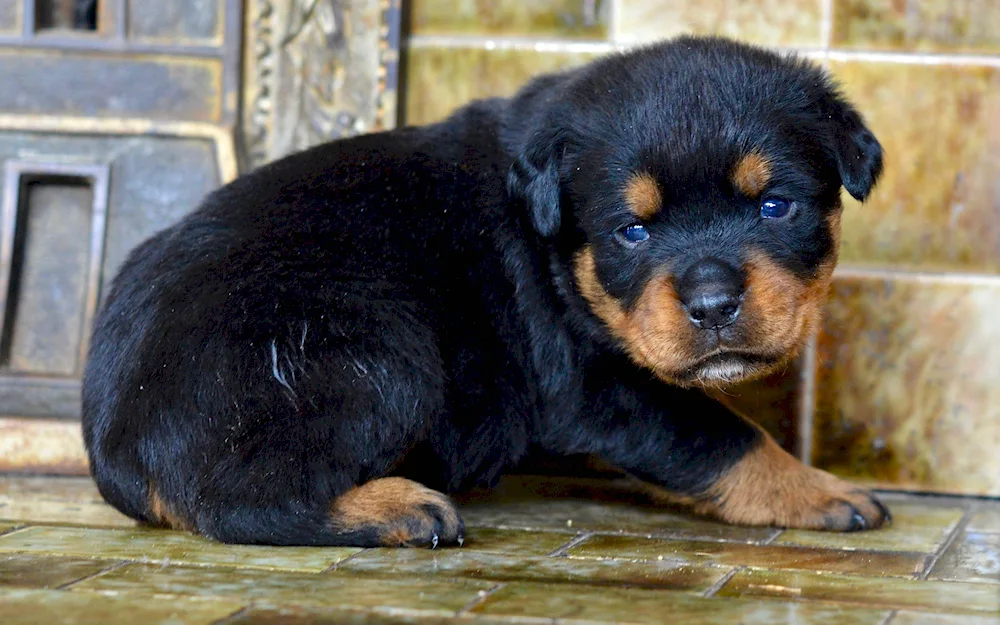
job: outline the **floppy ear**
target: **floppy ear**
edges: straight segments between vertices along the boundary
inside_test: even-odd
[[[828,117],[833,124],[833,133],[834,151],[843,187],[856,199],[862,202],[866,199],[880,177],[883,167],[883,152],[880,144],[871,131],[866,127],[862,118],[851,106],[843,102],[838,102]]]
[[[533,225],[542,237],[551,237],[559,230],[561,219],[561,173],[564,169],[564,159],[569,133],[565,125],[567,111],[559,112],[565,105],[563,90],[573,72],[543,76],[530,83],[511,101],[503,119],[502,138],[505,148],[513,158],[507,179],[509,194],[514,198],[524,200]]]
[[[560,190],[560,169],[556,154],[561,151],[561,146],[556,144],[557,139],[553,136],[534,136],[522,152],[516,155],[508,174],[508,190],[512,197],[523,199],[527,205],[532,222],[536,230],[544,237],[550,237],[558,231],[561,221]]]

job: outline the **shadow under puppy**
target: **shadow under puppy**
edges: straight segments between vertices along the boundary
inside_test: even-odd
[[[554,454],[594,453],[703,513],[731,523],[836,530],[877,528],[889,514],[870,492],[797,462],[756,426],[733,414],[697,389],[759,376],[787,365],[816,327],[837,254],[842,186],[857,199],[867,197],[881,171],[881,146],[821,70],[805,62],[721,39],[683,38],[595,61],[582,69],[537,78],[513,98],[474,102],[441,123],[332,142],[269,164],[212,193],[191,215],[137,247],[114,280],[97,322],[84,381],[84,431],[94,477],[106,500],[145,523],[188,529],[225,542],[312,545],[426,545],[462,543],[465,527],[444,492],[493,483],[534,444]]]

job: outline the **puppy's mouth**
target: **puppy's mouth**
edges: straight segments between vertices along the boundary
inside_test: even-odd
[[[761,354],[738,350],[718,350],[700,359],[676,375],[677,380],[682,383],[697,386],[717,386],[735,383],[759,376],[772,370],[782,362],[783,358],[777,355]]]

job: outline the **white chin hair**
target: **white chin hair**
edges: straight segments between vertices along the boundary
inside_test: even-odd
[[[733,382],[741,380],[748,374],[748,367],[743,363],[736,361],[726,361],[728,362],[714,363],[702,367],[698,372],[699,379],[704,382]]]

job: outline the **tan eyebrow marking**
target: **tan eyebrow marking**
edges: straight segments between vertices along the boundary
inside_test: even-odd
[[[732,170],[731,179],[736,188],[747,197],[755,198],[761,194],[770,180],[772,172],[771,164],[756,148],[741,159]]]
[[[644,172],[633,174],[625,186],[624,195],[630,211],[637,217],[644,220],[653,217],[660,211],[662,204],[662,193],[659,185],[650,174]]]

